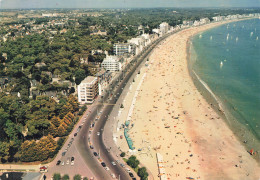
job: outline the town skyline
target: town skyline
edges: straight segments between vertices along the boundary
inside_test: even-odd
[[[182,1],[178,0],[166,0],[162,1],[150,0],[97,0],[77,0],[73,1],[67,0],[54,0],[56,1],[48,0],[43,1],[37,0],[0,0],[0,9],[15,9],[48,8],[157,8],[161,7],[178,8],[186,8],[190,7],[196,8],[200,7],[205,8],[215,7],[216,8],[221,8],[244,7],[260,7],[260,0],[251,0],[247,1],[239,0],[231,0],[227,1],[223,0],[214,0],[210,1],[204,0],[198,0],[194,1],[190,0],[186,0]]]

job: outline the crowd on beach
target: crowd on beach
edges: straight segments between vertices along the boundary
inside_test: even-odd
[[[146,75],[138,91],[131,118],[129,134],[133,141],[136,150],[132,151],[128,151],[128,147],[123,139],[117,142],[121,150],[136,155],[143,165],[149,169],[154,179],[158,179],[161,177],[156,159],[156,153],[163,155],[165,172],[168,179],[184,179],[188,178],[201,179],[256,179],[259,175],[260,169],[257,163],[239,142],[220,116],[214,110],[202,96],[193,83],[188,71],[186,46],[190,37],[198,33],[222,24],[216,23],[184,30],[169,37],[156,47],[147,62],[148,66],[144,66],[131,85],[131,89],[129,94],[126,98],[124,111],[127,113],[128,109],[132,104],[131,97],[134,97],[135,91],[144,74]]]

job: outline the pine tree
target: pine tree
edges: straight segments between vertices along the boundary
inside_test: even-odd
[[[67,128],[68,126],[64,123],[62,123],[58,128],[58,135],[61,137],[65,135],[66,133]]]
[[[59,127],[61,123],[61,121],[59,117],[54,116],[51,120],[51,123],[57,127]]]
[[[50,125],[48,129],[49,134],[50,134],[55,137],[58,136],[58,126],[57,128],[54,124],[50,123]]]

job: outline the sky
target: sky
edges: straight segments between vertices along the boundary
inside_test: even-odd
[[[42,8],[143,8],[164,7],[260,7],[260,0],[0,0],[0,9],[7,9]]]

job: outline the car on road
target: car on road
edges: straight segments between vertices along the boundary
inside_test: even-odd
[[[74,157],[71,157],[71,161],[74,161]]]
[[[104,167],[106,167],[106,164],[103,162],[101,162],[101,165]]]
[[[90,149],[94,149],[95,148],[91,145],[90,144]]]
[[[129,175],[130,177],[134,177],[134,176],[130,171]]]
[[[100,132],[97,132],[98,137],[100,134]]]
[[[70,162],[70,158],[67,158],[67,160],[66,164],[69,164]]]
[[[64,161],[62,161],[61,165],[63,166],[64,165]]]
[[[62,156],[65,156],[66,152],[62,152]]]
[[[74,136],[75,138],[77,135],[77,133],[75,133]]]
[[[60,165],[61,161],[59,159],[56,164],[56,165]]]
[[[40,172],[48,172],[48,167],[46,166],[41,166],[40,168]]]
[[[132,180],[136,180],[136,178],[132,178]]]
[[[116,163],[112,161],[111,164],[115,166],[116,164]]]
[[[124,169],[129,173],[131,173],[130,169],[126,168]]]
[[[108,167],[104,167],[104,169],[108,171],[110,169]]]
[[[123,167],[124,169],[125,165],[121,163],[121,165],[120,163],[121,167]]]
[[[98,156],[98,153],[97,152],[93,152],[94,156]]]
[[[71,161],[71,165],[73,166],[74,165],[74,161]]]

